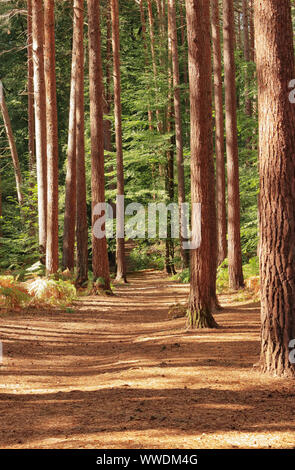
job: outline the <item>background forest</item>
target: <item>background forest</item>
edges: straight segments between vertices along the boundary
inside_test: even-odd
[[[151,200],[161,202],[171,198],[167,193],[165,170],[168,152],[176,153],[173,115],[159,134],[157,127],[156,114],[159,109],[162,114],[171,104],[171,84],[169,85],[169,70],[167,19],[165,13],[164,34],[155,3],[153,3],[154,48],[157,71],[157,80],[155,85],[147,9],[144,10],[146,25],[144,30],[138,1],[128,0],[120,3],[121,82],[122,121],[125,192],[126,203],[134,201],[147,205]],[[21,274],[39,260],[37,221],[37,190],[35,173],[30,167],[28,132],[27,27],[26,2],[21,0],[1,3],[1,22],[0,37],[1,49],[0,72],[17,148],[23,182],[23,218],[21,214],[16,193],[14,172],[5,129],[1,126],[0,142],[1,160],[2,238],[0,246],[0,266],[3,271],[12,270],[14,274]],[[253,57],[253,26],[251,8],[247,13],[245,30],[242,1],[234,1],[236,37],[235,51],[237,96],[241,215],[241,245],[246,277],[258,273],[257,250],[257,195],[258,191],[256,78]],[[59,249],[60,263],[62,256],[63,224],[65,201],[65,186],[69,117],[73,24],[72,2],[56,0],[55,11],[57,104],[58,109],[59,183]],[[186,199],[190,200],[190,154],[189,131],[190,125],[187,62],[187,44],[183,2],[176,2],[176,13],[180,75],[180,87]],[[116,192],[116,180],[114,143],[115,139],[113,108],[113,83],[110,77],[112,66],[112,56],[108,48],[108,23],[110,19],[106,2],[101,1],[101,28],[104,83],[110,98],[110,108],[104,118],[111,122],[111,134],[112,146],[105,154],[106,201],[114,201]],[[149,267],[165,268],[165,245],[158,240],[138,241],[131,255],[134,270]],[[89,100],[87,17],[84,38],[85,62],[85,133],[87,193],[87,202],[89,225],[89,260],[91,256],[90,126]],[[227,285],[226,259],[219,271],[219,286],[223,287]],[[174,157],[174,175],[172,199],[177,203],[177,165]],[[115,244],[113,240],[109,243],[110,258],[114,260]],[[181,266],[178,246],[175,252],[176,268]],[[178,275],[187,282],[189,276],[187,269]],[[148,118],[149,109],[153,115],[152,130]],[[247,100],[251,102],[250,111],[247,107]],[[245,40],[248,44],[246,51]]]

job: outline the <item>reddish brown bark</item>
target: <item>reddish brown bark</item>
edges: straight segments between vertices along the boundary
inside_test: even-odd
[[[150,41],[151,50],[152,62],[154,79],[156,94],[156,101],[157,99],[157,89],[158,73],[156,60],[155,47],[154,21],[153,15],[152,4],[151,0],[147,0],[148,8],[149,27]],[[156,109],[157,129],[159,133],[162,133],[163,128],[161,120],[160,111],[159,109]]]
[[[191,130],[191,203],[200,203],[202,212],[201,219],[201,228],[202,238],[200,247],[191,251],[191,281],[189,305],[189,321],[191,327],[213,327],[217,326],[212,314],[212,301],[214,286],[212,270],[213,266],[212,259],[216,257],[212,236],[216,226],[214,206],[214,178],[212,174],[213,162],[212,115],[211,70],[210,21],[209,1],[205,0],[186,0],[187,31],[188,37],[189,64],[190,100]]]
[[[139,0],[140,12],[142,31],[142,37],[145,55],[145,64],[147,68],[148,66],[148,58],[147,49],[146,28],[145,11],[144,9],[143,0]],[[149,129],[153,131],[153,123],[152,125],[153,115],[149,105],[148,109],[148,113]]]
[[[45,91],[44,68],[44,53],[43,49],[44,39],[44,18],[42,0],[36,0],[32,2],[32,32],[33,54],[34,82],[34,94],[35,126],[36,156],[38,196],[38,210],[39,232],[39,240],[40,252],[44,255],[46,248],[47,201],[47,167],[46,144],[46,108]]]
[[[242,262],[240,235],[240,206],[239,183],[239,168],[238,151],[237,128],[236,92],[235,73],[234,42],[235,33],[234,32],[234,17],[233,0],[223,0],[223,27],[224,49],[224,62],[226,117],[226,142],[228,189],[228,249],[229,271],[229,284],[231,288],[236,289],[243,287],[244,283],[243,279]]]
[[[171,44],[172,65],[173,79],[173,93],[174,105],[175,123],[176,145],[177,170],[178,172],[178,200],[180,217],[181,247],[181,255],[183,268],[187,268],[189,265],[189,253],[183,249],[182,244],[184,240],[185,228],[186,222],[184,219],[182,208],[185,201],[185,182],[184,177],[183,154],[182,118],[181,113],[180,79],[179,72],[178,46],[177,39],[177,30],[176,17],[175,0],[168,0],[168,11],[169,33]]]
[[[103,88],[102,73],[101,50],[100,25],[100,3],[95,0],[88,0],[88,22],[89,44],[89,69],[90,91],[90,115],[91,137],[91,177],[92,199],[92,229],[98,217],[94,214],[94,210],[97,204],[105,202],[104,160],[103,118]],[[93,279],[95,283],[99,280],[98,287],[106,291],[110,291],[110,280],[108,256],[106,236],[99,238],[96,237],[93,230],[92,237],[92,257]],[[105,214],[104,211],[101,215]]]
[[[122,121],[121,98],[121,84],[120,61],[120,48],[119,25],[119,11],[118,0],[111,0],[112,35],[113,57],[113,69],[114,91],[114,106],[115,122],[116,144],[117,166],[117,196],[124,196],[124,178],[123,157],[122,134]],[[127,281],[126,276],[125,247],[125,240],[123,235],[117,238],[117,274],[116,279],[119,280]],[[118,204],[117,209],[117,222],[124,224],[124,210]]]
[[[243,25],[244,47],[244,57],[247,64],[250,60],[250,50],[249,27],[249,4],[248,0],[242,0],[243,21]],[[251,116],[252,114],[252,103],[249,94],[250,79],[248,70],[246,68],[245,73],[245,111],[246,115]]]
[[[33,73],[32,43],[32,0],[28,0],[27,5],[27,54],[28,60],[28,83],[27,87],[28,91],[28,136],[29,164],[30,172],[33,172],[33,168],[35,164],[35,133],[34,110],[34,96]]]
[[[295,377],[295,365],[289,362],[289,342],[295,338],[295,257],[294,250],[295,228],[295,165],[294,161],[295,149],[295,108],[288,98],[288,83],[294,76],[294,55],[290,0],[269,0],[265,1],[254,0],[255,38],[258,84],[259,120],[259,139],[260,195],[260,250],[261,300],[261,351],[260,362],[262,370],[279,376],[287,375]]]
[[[215,113],[215,126],[216,124],[215,137],[216,165],[216,191],[217,213],[217,261],[218,265],[223,262],[227,255],[227,241],[226,236],[227,232],[226,209],[226,191],[225,168],[224,145],[224,128],[223,105],[222,72],[221,51],[220,30],[219,5],[218,0],[212,0],[211,4],[212,10],[212,35],[213,57],[214,87]]]
[[[73,10],[74,19],[73,22],[73,37],[72,56],[71,79],[70,101],[68,139],[67,162],[66,180],[65,187],[65,206],[64,225],[63,248],[63,269],[73,270],[75,265],[75,241],[76,219],[76,135],[76,96],[77,64],[79,47],[78,40],[79,42],[78,25],[77,21],[78,17],[75,3]]]
[[[83,32],[84,18],[84,0],[74,0],[74,6],[76,14],[77,26],[77,42],[78,46],[77,57],[76,101],[76,138],[77,190],[77,211],[76,228],[77,250],[77,285],[84,285],[88,279],[88,233],[87,216],[86,193],[85,162],[84,122],[84,51],[83,42],[84,36]]]
[[[46,99],[47,146],[47,232],[46,255],[46,270],[47,274],[52,274],[58,271],[58,137],[57,114],[56,89],[55,62],[55,42],[54,19],[54,0],[44,0],[44,16],[45,36],[44,59]]]
[[[105,71],[106,78],[106,82],[103,107],[105,115],[109,115],[111,111],[111,104],[112,100],[111,91],[111,72],[112,50],[112,38],[111,17],[110,10],[107,3],[106,7],[107,9],[106,13],[107,19],[107,41],[106,48],[107,46],[106,57]],[[104,147],[106,151],[112,151],[111,121],[108,119],[104,119]]]

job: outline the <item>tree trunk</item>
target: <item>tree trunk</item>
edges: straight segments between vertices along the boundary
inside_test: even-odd
[[[76,227],[77,249],[77,278],[76,283],[79,287],[85,285],[88,279],[88,231],[87,216],[86,193],[85,162],[84,122],[84,49],[83,42],[84,36],[83,32],[84,20],[84,0],[74,0],[74,11],[76,12],[77,30],[77,43],[78,47],[77,56],[76,108],[76,137],[77,191],[77,210]]]
[[[34,108],[34,86],[33,81],[34,79],[32,49],[32,0],[28,0],[27,5],[27,80],[28,102],[28,140],[29,162],[29,170],[30,174],[29,181],[29,190],[28,194],[29,198],[30,216],[30,233],[34,238],[36,234],[35,227],[36,208],[33,202],[33,194],[35,182],[35,168],[36,164],[35,143],[35,131]]]
[[[155,86],[156,102],[157,100],[158,74],[157,67],[155,51],[155,46],[154,25],[154,21],[151,0],[147,0],[148,8],[149,27],[150,39],[151,51],[153,70],[154,80]],[[161,133],[163,129],[160,115],[160,111],[157,107],[156,111],[157,127],[158,132]]]
[[[21,207],[23,204],[22,183],[22,179],[17,151],[16,146],[9,115],[5,100],[2,82],[0,80],[0,108],[2,113],[4,125],[6,132],[10,148],[15,177],[16,183],[17,196],[19,204]]]
[[[47,274],[52,274],[57,272],[58,268],[58,138],[57,115],[56,87],[55,64],[55,42],[54,19],[54,0],[44,0],[44,7],[45,42],[44,55],[45,78],[46,98],[46,112],[47,134],[47,228],[46,261],[46,270]]]
[[[106,291],[110,291],[110,280],[108,256],[107,241],[105,236],[101,238],[97,238],[94,233],[94,227],[95,223],[98,218],[93,211],[98,203],[105,203],[104,159],[103,118],[103,88],[102,73],[101,50],[100,21],[100,3],[95,0],[88,0],[88,22],[89,44],[89,70],[90,92],[90,117],[91,139],[91,177],[92,199],[92,256],[93,278],[94,282],[99,281],[98,288]],[[102,215],[106,214],[103,211]]]
[[[114,105],[115,123],[116,143],[117,165],[117,196],[124,196],[124,179],[123,158],[122,135],[122,128],[121,91],[120,62],[120,48],[119,25],[119,13],[118,0],[111,0],[112,33],[113,57],[113,69],[114,91]],[[127,282],[126,275],[125,248],[125,242],[124,235],[122,232],[117,238],[117,274],[116,279]],[[122,225],[122,231],[124,226],[124,207],[117,203],[117,224]]]
[[[191,282],[189,304],[189,320],[190,326],[199,328],[208,327],[216,327],[217,325],[212,315],[212,293],[214,286],[212,272],[212,258],[216,256],[212,236],[216,226],[215,213],[212,209],[214,205],[214,177],[212,180],[213,156],[212,113],[211,77],[210,19],[209,1],[205,0],[186,0],[187,29],[188,33],[189,67],[191,128],[191,203],[201,203],[201,228],[202,240],[199,248],[191,250]]]
[[[217,229],[217,264],[221,264],[227,255],[227,241],[226,236],[227,232],[226,209],[226,191],[225,168],[224,143],[224,128],[223,105],[222,72],[221,52],[220,31],[219,5],[218,0],[212,0],[211,4],[212,8],[212,35],[213,57],[214,85],[215,115],[215,126],[216,124],[215,137],[216,165],[216,175]]]
[[[167,159],[165,171],[165,190],[168,203],[174,203],[174,156],[175,136],[170,137],[170,147],[167,152]],[[168,41],[168,95],[167,118],[167,133],[172,133],[173,127],[173,114],[172,110],[173,104],[173,95],[172,60],[172,50],[171,39],[169,36]],[[167,274],[170,275],[176,274],[174,263],[174,242],[172,238],[171,221],[171,217],[169,213],[168,214],[167,225],[168,223],[167,232],[167,237],[165,241],[165,266]]]
[[[228,190],[228,249],[229,271],[229,284],[231,289],[238,289],[244,286],[242,266],[242,260],[240,236],[240,206],[239,183],[239,170],[238,151],[237,128],[236,92],[235,73],[234,42],[234,17],[233,0],[223,0],[223,27],[224,49],[224,64],[225,86],[226,118],[226,140],[227,162]]]
[[[260,250],[261,300],[261,351],[260,362],[262,370],[280,376],[295,376],[295,365],[289,362],[289,342],[295,338],[295,256],[294,251],[295,229],[295,165],[294,161],[295,149],[295,109],[288,99],[288,83],[294,76],[294,55],[290,0],[269,0],[265,1],[254,0],[255,37],[258,85],[259,119],[259,137],[260,195]]]
[[[35,163],[35,133],[34,110],[34,100],[33,69],[32,46],[32,0],[28,0],[27,5],[27,40],[28,74],[28,133],[29,143],[28,147],[29,153],[29,168],[32,175],[33,170]]]
[[[111,94],[111,71],[112,49],[112,36],[111,19],[110,10],[107,4],[106,8],[107,8],[106,14],[107,18],[107,41],[106,48],[107,46],[106,56],[105,73],[106,77],[106,81],[104,101],[103,108],[104,106],[104,114],[109,115],[111,111],[111,103],[112,99]],[[109,119],[104,119],[104,147],[106,151],[112,151],[112,145],[111,122]]]
[[[173,93],[174,103],[175,123],[176,145],[177,168],[178,172],[178,198],[180,221],[180,227],[181,255],[183,268],[187,268],[189,265],[189,255],[188,251],[183,249],[183,242],[185,239],[186,227],[187,223],[183,211],[183,205],[185,202],[185,180],[183,160],[183,145],[182,126],[181,105],[180,88],[179,63],[178,54],[177,33],[175,0],[168,0],[168,11],[169,33],[171,44],[173,79]]]
[[[243,23],[244,45],[244,58],[248,65],[250,58],[250,51],[249,28],[249,9],[248,0],[242,0],[243,14]],[[248,71],[246,67],[245,74],[245,112],[247,116],[252,116],[252,103],[249,94],[250,79]]]
[[[39,244],[40,251],[43,256],[46,252],[46,242],[47,232],[46,228],[47,222],[47,163],[46,140],[46,102],[44,72],[44,53],[43,49],[44,39],[44,17],[42,0],[36,0],[32,2],[32,31],[33,53],[34,83],[34,94],[35,126],[36,155],[37,175],[38,197]]]
[[[73,12],[74,16],[73,25],[72,65],[71,72],[71,82],[70,99],[69,120],[68,139],[67,162],[66,180],[65,187],[65,206],[64,225],[63,248],[63,269],[73,270],[75,265],[75,240],[76,218],[76,147],[76,104],[77,72],[77,66],[79,46],[78,22],[79,14],[77,11],[77,4],[74,4]]]

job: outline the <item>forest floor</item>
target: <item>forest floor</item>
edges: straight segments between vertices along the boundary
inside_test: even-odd
[[[259,358],[259,305],[252,302],[234,303],[235,296],[228,295],[219,297],[224,309],[215,316],[220,326],[217,330],[186,331],[184,318],[170,319],[168,315],[169,306],[187,300],[188,287],[169,280],[161,272],[147,271],[129,276],[129,284],[117,286],[115,297],[86,297],[77,302],[72,312],[58,311],[16,313],[0,317],[0,338],[3,342],[4,359],[0,371],[0,448],[139,448],[295,448],[295,381],[262,376],[253,366]]]

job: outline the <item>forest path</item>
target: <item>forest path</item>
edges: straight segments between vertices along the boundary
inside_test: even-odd
[[[220,298],[225,309],[215,316],[221,328],[216,330],[186,331],[184,318],[172,320],[168,318],[168,306],[187,299],[188,287],[172,281],[159,272],[147,271],[129,276],[129,284],[117,286],[115,297],[87,297],[78,302],[73,312],[52,312],[18,313],[0,317],[0,339],[3,343],[4,360],[0,370],[0,448],[176,448],[295,447],[295,400],[294,381],[264,377],[252,367],[259,355],[259,307],[252,303],[233,305],[230,296]]]

